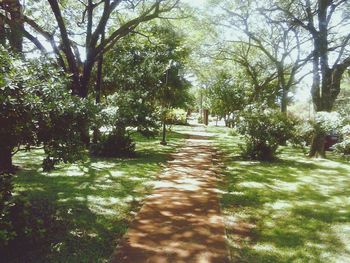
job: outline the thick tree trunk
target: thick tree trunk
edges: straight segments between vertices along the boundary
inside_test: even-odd
[[[324,70],[323,74],[322,79],[320,87],[322,91],[322,94],[318,89],[313,95],[313,100],[315,111],[318,112],[322,111],[331,112],[333,108],[334,103],[340,91],[340,84],[342,75],[344,71],[342,69],[334,67],[336,68]],[[310,153],[310,157],[326,157],[325,151],[324,144],[325,135],[320,134],[320,132],[316,131],[311,144]]]
[[[5,148],[1,148],[0,153],[0,174],[3,173],[8,173],[13,172],[12,156],[12,152],[10,148],[3,147]]]
[[[0,43],[4,45],[6,37],[8,39],[10,48],[17,53],[22,53],[23,49],[23,32],[24,30],[22,8],[21,4],[19,0],[6,0],[4,1],[0,1],[1,6],[9,15],[11,21],[10,25],[10,29],[5,33],[4,21],[0,21],[0,36],[1,38]]]
[[[11,48],[16,52],[21,53],[23,50],[23,26],[22,7],[19,0],[11,0],[13,1],[9,1],[9,9],[11,17],[11,21],[15,22],[14,26],[11,27],[11,31],[9,35],[8,36]]]
[[[312,157],[320,158],[324,158],[326,157],[324,143],[325,145],[325,136],[323,133],[316,131],[316,132],[313,137],[310,150],[309,156]]]

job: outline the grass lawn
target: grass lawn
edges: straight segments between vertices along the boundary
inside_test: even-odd
[[[34,237],[32,243],[25,242],[19,243],[14,251],[9,251],[10,257],[6,262],[107,262],[122,235],[126,232],[128,225],[140,207],[142,201],[152,188],[152,183],[168,158],[170,153],[175,151],[184,141],[185,135],[175,132],[167,133],[168,146],[160,146],[160,137],[151,140],[134,134],[137,144],[137,157],[130,159],[114,159],[90,158],[80,163],[67,165],[63,164],[57,167],[53,172],[47,173],[42,172],[41,165],[43,154],[40,150],[18,153],[14,159],[14,164],[21,167],[15,178],[15,192],[23,194],[34,204],[31,210],[28,221],[37,218],[46,218],[48,222],[40,222],[43,234],[40,238]]]
[[[229,136],[226,128],[209,127],[208,131],[212,132],[217,146],[223,150],[224,160],[226,167],[224,171],[224,181],[221,186],[222,194],[221,202],[225,221],[232,262],[323,262],[327,263],[336,262],[343,263],[350,262],[350,163],[330,153],[327,160],[317,159],[309,159],[299,150],[285,146],[277,161],[269,163],[242,160],[239,156],[239,143],[243,142],[242,138]]]

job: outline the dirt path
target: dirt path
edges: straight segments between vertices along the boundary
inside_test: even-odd
[[[217,180],[215,170],[218,170],[213,163],[214,152],[207,137],[196,135],[191,135],[184,147],[172,156],[174,160],[168,162],[167,168],[163,171],[155,187],[153,194],[146,199],[144,204],[128,231],[124,241],[110,262],[117,263],[228,263],[228,255],[226,250],[224,226],[220,215],[218,198],[216,190]]]

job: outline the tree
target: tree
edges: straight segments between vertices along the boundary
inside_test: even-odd
[[[18,20],[16,15],[9,17],[0,12],[0,18],[16,32],[20,29],[22,35],[32,42],[42,53],[47,53],[46,47],[48,42],[49,43],[59,65],[71,76],[72,84],[72,93],[84,98],[88,95],[91,76],[95,63],[101,55],[109,50],[122,38],[131,32],[142,23],[160,17],[161,14],[170,11],[177,6],[178,0],[167,0],[141,1],[104,0],[97,2],[92,0],[80,1],[68,1],[48,0],[50,9],[48,11],[46,4],[40,1],[31,1],[25,4],[30,5],[29,11],[23,13],[23,19]],[[36,14],[40,16],[48,16],[57,23],[54,27],[42,24]],[[15,0],[5,0],[0,7],[5,12],[11,12],[11,4]],[[31,12],[31,9],[38,5],[42,7],[42,12]],[[85,59],[82,59],[79,50],[82,46],[85,50]],[[100,43],[99,41],[103,32],[107,32],[105,40]],[[80,41],[81,36],[84,36],[84,41]],[[24,26],[19,25],[24,21]],[[45,42],[40,40],[45,38]],[[137,14],[132,17],[131,14]]]
[[[223,15],[215,22],[220,27],[224,26],[229,29],[233,28],[236,33],[231,37],[225,40],[228,46],[232,43],[244,46],[237,50],[232,55],[236,58],[233,58],[235,62],[239,63],[247,69],[247,73],[252,79],[257,87],[259,86],[257,79],[258,72],[252,66],[248,58],[249,52],[254,50],[256,56],[264,56],[270,62],[269,68],[274,70],[272,72],[276,77],[277,95],[279,100],[281,111],[287,115],[287,107],[289,100],[289,94],[292,88],[298,84],[304,77],[296,77],[300,70],[308,61],[308,57],[302,58],[302,53],[301,49],[306,40],[301,37],[300,30],[296,26],[274,18],[266,7],[264,2],[256,1],[237,2],[233,4],[231,2],[221,1],[221,7],[224,11]],[[269,78],[265,79],[269,82]]]
[[[0,173],[7,172],[13,172],[12,157],[16,152],[22,149],[28,150],[33,146],[42,146],[45,152],[46,156],[43,163],[44,170],[50,170],[58,161],[71,162],[79,158],[84,147],[81,143],[79,131],[79,127],[82,122],[89,121],[93,111],[93,107],[88,100],[83,100],[77,97],[70,95],[67,88],[67,79],[62,72],[56,70],[50,63],[39,60],[24,60],[23,58],[10,56],[4,49],[0,48],[0,107],[1,111],[0,118]]]
[[[244,72],[241,76],[236,79],[242,82],[249,82],[249,92],[246,92],[249,103],[264,103],[272,106],[276,104],[279,93],[278,85],[277,84],[278,74],[270,60],[260,54],[259,50],[255,47],[241,43],[237,43],[222,47],[219,53],[215,58],[216,60],[223,61],[229,61],[235,65],[232,70],[237,71]]]
[[[214,77],[207,90],[208,97],[210,102],[210,108],[213,113],[225,119],[229,116],[236,111],[243,109],[247,103],[247,87],[243,81],[239,78],[235,78],[224,71],[222,71],[217,73]]]
[[[142,26],[138,32],[128,36],[120,42],[118,48],[111,49],[107,54],[105,58],[104,83],[104,89],[101,94],[108,95],[113,94],[118,101],[116,104],[119,108],[128,108],[125,112],[128,117],[124,118],[127,126],[137,127],[141,130],[148,130],[147,126],[154,127],[150,121],[155,119],[155,114],[161,105],[172,106],[176,107],[181,106],[188,101],[188,90],[181,72],[180,72],[189,55],[189,50],[183,44],[183,36],[170,27],[154,24],[151,24]],[[168,87],[165,83],[169,83]]]
[[[313,104],[316,112],[320,112],[324,111],[328,112],[332,111],[336,99],[340,91],[340,84],[344,73],[350,65],[349,45],[350,37],[350,33],[348,29],[350,19],[349,12],[350,3],[345,0],[337,0],[333,1],[327,0],[319,0],[315,1],[305,0],[300,0],[296,1],[280,1],[271,4],[270,10],[279,13],[280,16],[290,24],[296,25],[303,29],[303,32],[309,35],[312,41],[312,52],[313,78],[311,90]],[[325,155],[324,143],[325,135],[323,132],[316,130],[312,142],[310,150],[310,156],[315,157],[319,156],[324,157]]]

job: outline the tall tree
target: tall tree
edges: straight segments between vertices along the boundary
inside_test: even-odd
[[[258,1],[246,1],[233,3],[222,0],[221,7],[224,11],[223,17],[217,23],[221,26],[232,28],[237,33],[225,41],[229,42],[240,43],[248,47],[247,50],[252,49],[259,53],[258,56],[264,56],[270,61],[276,75],[278,94],[278,98],[280,102],[281,111],[286,114],[289,100],[289,94],[292,88],[298,84],[304,77],[296,77],[300,70],[308,60],[307,56],[303,58],[301,49],[306,39],[301,39],[300,32],[296,26],[281,20],[275,19],[265,7],[266,3]],[[249,60],[243,58],[236,62],[245,66],[249,64]]]
[[[291,24],[297,25],[305,31],[311,38],[313,74],[311,93],[315,111],[318,112],[324,111],[328,112],[332,111],[336,99],[340,91],[340,85],[343,74],[350,65],[350,52],[349,48],[350,34],[349,26],[350,20],[349,12],[350,4],[347,0],[298,0],[296,1],[281,1],[272,3],[270,10],[280,13],[280,16]],[[319,156],[324,157],[325,155],[324,143],[325,135],[322,131],[316,131],[313,138],[310,151],[310,156],[315,157]]]
[[[109,50],[122,38],[134,30],[141,23],[157,18],[162,14],[170,11],[177,6],[179,0],[156,0],[152,1],[140,0],[134,0],[130,1],[122,0],[108,0],[96,1],[92,0],[76,1],[69,1],[47,0],[50,8],[47,11],[47,5],[41,1],[32,1],[31,6],[39,5],[43,8],[43,12],[29,12],[23,14],[23,19],[18,20],[14,15],[9,17],[0,12],[0,18],[13,27],[18,28],[22,34],[34,44],[37,48],[46,54],[48,43],[49,43],[58,63],[65,71],[71,75],[72,83],[72,93],[85,98],[89,92],[89,84],[93,68],[96,62],[102,54]],[[36,20],[37,13],[43,16],[51,16],[55,21],[55,27],[42,24]],[[3,4],[0,6],[6,13],[11,11],[9,4]],[[103,32],[108,32],[104,41],[99,41]],[[79,54],[82,47],[85,52],[85,59]],[[15,0],[5,0],[6,3],[12,2]],[[84,41],[80,42],[78,38],[84,38]],[[24,26],[19,26],[23,20]],[[51,12],[44,14],[44,12]]]

